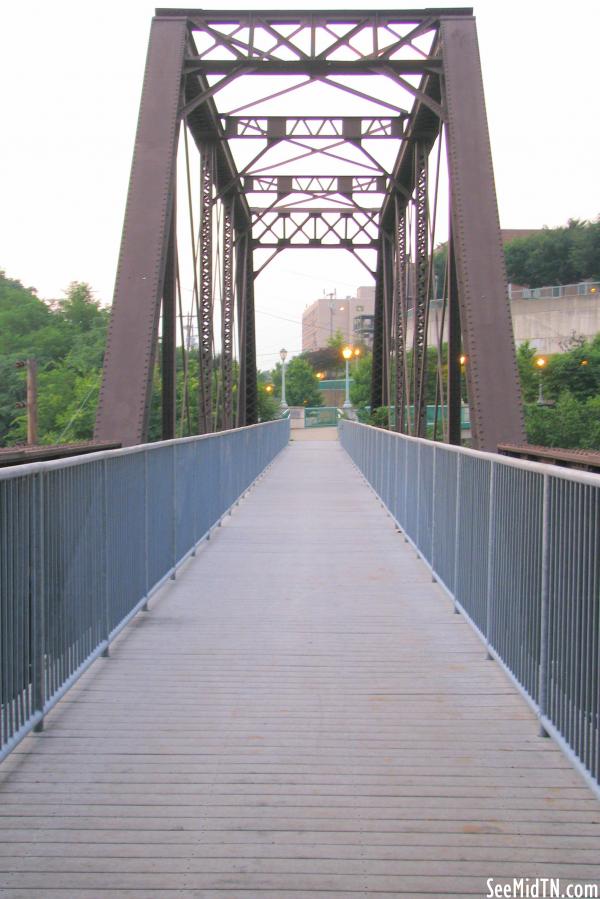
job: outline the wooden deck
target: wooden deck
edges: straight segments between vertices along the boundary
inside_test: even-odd
[[[383,511],[336,442],[294,442],[213,538],[120,637],[109,659],[101,659],[48,717],[45,733],[28,737],[0,769],[0,896],[105,899],[112,897],[200,897],[294,899],[339,897],[487,896],[487,878],[548,877],[593,882],[600,880],[600,805],[551,740],[539,738],[533,715],[496,664],[486,660],[483,647]]]

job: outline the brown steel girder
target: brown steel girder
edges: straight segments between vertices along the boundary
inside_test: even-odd
[[[222,347],[223,427],[233,423],[232,391],[233,310],[237,309],[239,346],[238,425],[257,420],[253,280],[280,251],[293,247],[345,248],[377,277],[372,400],[378,405],[394,401],[399,412],[397,428],[409,429],[411,392],[418,424],[423,419],[428,305],[430,293],[426,168],[428,155],[445,122],[449,165],[456,296],[469,363],[468,376],[475,446],[493,450],[499,439],[521,440],[522,424],[504,272],[498,258],[499,230],[474,24],[470,8],[378,11],[250,11],[159,10],[153,22],[96,433],[97,438],[136,443],[145,439],[161,294],[170,282],[168,214],[172,198],[178,123],[183,120],[201,154],[203,178],[199,254],[200,431],[211,431],[213,206],[222,202],[227,232],[223,240]],[[269,115],[256,108],[310,84],[318,84],[383,108],[386,113],[336,116]],[[254,101],[221,111],[217,103],[240,78],[277,75],[307,79],[267,93]],[[282,162],[266,162],[272,148],[288,147],[293,164],[320,158],[355,167],[353,172],[333,175],[281,172]],[[383,96],[376,99],[343,77],[380,75],[414,99],[411,111]],[[389,171],[371,153],[369,141],[395,140],[399,146],[395,164]],[[406,231],[410,205],[415,209],[415,295],[411,297]],[[265,145],[245,166],[237,167],[232,146],[242,139],[262,140]],[[418,319],[411,378],[406,369],[406,324],[411,301]],[[140,285],[136,274],[154,263],[155,274],[150,284]],[[128,351],[136,328],[142,333],[130,372]],[[268,259],[255,268],[252,250],[268,251]],[[486,225],[480,229],[476,210],[481,195]],[[393,390],[389,382],[391,353],[397,362]],[[505,387],[502,398],[494,381],[499,371]],[[377,209],[364,203],[379,194]],[[256,196],[259,205],[249,203],[246,193]],[[377,274],[370,261],[377,250]],[[486,277],[495,282],[482,293]],[[349,146],[355,153],[351,160],[344,154]],[[491,370],[482,363],[493,356]],[[498,415],[498,402],[508,409]],[[259,203],[270,194],[268,206]]]

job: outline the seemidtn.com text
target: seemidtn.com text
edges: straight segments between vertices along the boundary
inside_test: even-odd
[[[486,882],[487,890],[486,899],[600,899],[600,885],[596,883],[578,883],[562,881],[558,878],[540,877],[535,878],[522,877],[499,881],[493,878],[488,878]]]

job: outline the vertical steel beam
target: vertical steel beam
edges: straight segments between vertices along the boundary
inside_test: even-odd
[[[377,254],[376,277],[374,301],[374,326],[372,360],[371,401],[371,413],[384,404],[384,378],[385,372],[384,359],[384,265],[383,236],[380,235]]]
[[[222,409],[221,427],[224,431],[233,427],[233,364],[234,318],[234,206],[230,199],[226,198],[223,204],[223,274],[222,297],[221,326],[221,361]]]
[[[184,19],[157,20],[152,24],[124,225],[96,424],[95,437],[102,442],[120,441],[124,446],[143,442],[146,438],[161,296],[163,288],[178,133],[178,111],[187,27]]]
[[[448,411],[448,440],[450,444],[461,445],[461,366],[460,362],[461,346],[460,312],[454,252],[454,245],[451,229],[448,244],[448,273],[447,277],[448,291]]]
[[[407,267],[406,244],[406,207],[401,208],[396,198],[395,221],[395,264],[394,332],[395,373],[394,392],[394,400],[396,412],[395,430],[402,433],[406,433],[406,330],[407,308]]]
[[[393,401],[391,386],[391,347],[393,312],[394,237],[392,233],[383,232],[382,237],[383,265],[383,294],[384,298],[383,307],[383,364],[382,379],[383,387],[382,404],[389,408]],[[388,427],[392,424],[388,419]]]
[[[246,423],[246,376],[245,353],[246,308],[248,249],[248,232],[237,230],[236,235],[236,293],[238,328],[238,350],[239,366],[237,400],[237,412],[236,421],[238,428]]]
[[[213,431],[212,408],[213,335],[213,196],[214,174],[214,147],[205,144],[201,149],[200,220],[200,292],[198,329],[199,333],[199,362],[200,366],[199,389],[199,434],[209,433]]]
[[[455,245],[456,269],[464,349],[468,357],[467,373],[473,445],[479,449],[496,451],[499,442],[524,442],[524,430],[519,382],[515,356],[503,251],[500,231],[475,22],[471,17],[441,20],[445,95],[448,114],[447,138],[452,226]]]
[[[416,436],[425,436],[426,418],[427,334],[429,295],[428,270],[428,218],[427,197],[428,147],[419,142],[416,146],[414,155],[415,169],[415,284],[413,346],[414,427],[413,431]]]
[[[176,216],[175,193],[174,189],[170,223],[169,235],[162,299],[162,433],[163,439],[173,439],[176,435],[176,343],[177,323],[176,258]]]
[[[237,422],[238,426],[254,424],[258,422],[258,402],[256,361],[253,258],[250,232],[238,230],[237,241],[236,268],[239,346],[239,374]]]

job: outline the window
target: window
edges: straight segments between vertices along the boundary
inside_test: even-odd
[[[563,289],[562,285],[557,285],[559,286],[553,286],[552,289],[552,297],[559,297],[563,296]]]

